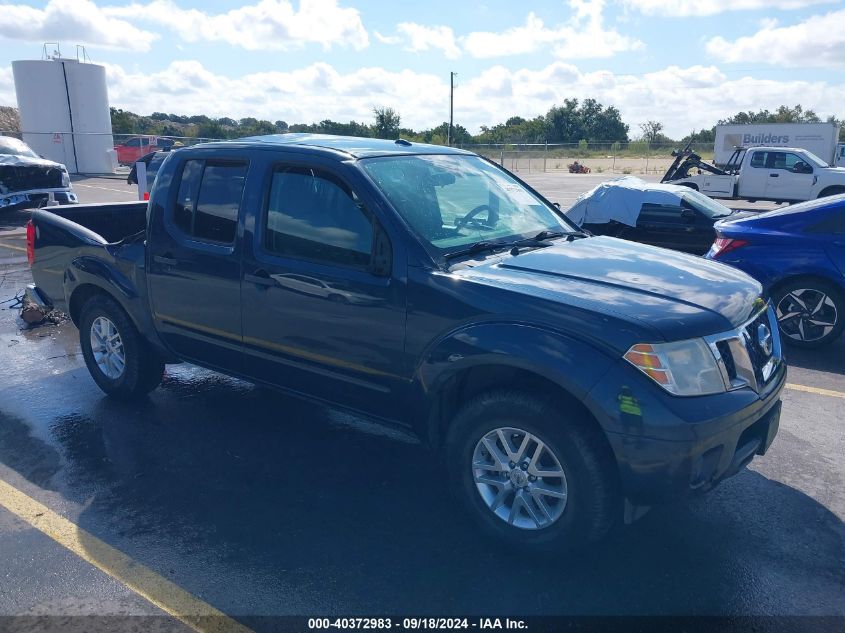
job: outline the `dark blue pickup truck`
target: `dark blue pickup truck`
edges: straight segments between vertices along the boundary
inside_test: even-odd
[[[409,427],[443,455],[442,477],[483,528],[518,545],[559,550],[602,537],[617,521],[635,519],[648,506],[696,490],[706,490],[767,451],[777,431],[785,372],[776,322],[759,284],[743,273],[720,264],[661,249],[581,232],[552,204],[508,172],[470,152],[407,142],[309,135],[281,135],[202,145],[173,152],[158,171],[149,204],[93,205],[34,213],[27,236],[36,297],[68,313],[79,329],[83,355],[94,380],[110,396],[142,396],[159,385],[165,364],[184,361]]]

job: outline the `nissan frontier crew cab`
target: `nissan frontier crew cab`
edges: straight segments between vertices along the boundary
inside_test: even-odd
[[[558,550],[601,538],[617,522],[633,520],[651,505],[713,486],[767,451],[777,431],[786,370],[772,310],[756,281],[731,267],[666,250],[581,232],[550,202],[502,168],[468,151],[407,142],[290,133],[201,145],[172,152],[157,174],[149,202],[36,211],[28,228],[28,248],[35,284],[30,294],[68,313],[79,329],[82,352],[93,379],[106,393],[119,398],[139,397],[159,386],[166,363],[188,362],[311,399],[326,401],[413,430],[443,456],[445,480],[482,529],[522,547]]]

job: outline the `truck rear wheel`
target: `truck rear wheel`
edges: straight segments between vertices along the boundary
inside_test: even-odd
[[[90,374],[99,387],[108,395],[123,399],[129,399],[141,397],[160,385],[165,365],[148,346],[122,308],[111,298],[101,295],[95,295],[82,307],[80,323],[80,342],[83,355]]]
[[[447,438],[446,453],[450,477],[460,502],[468,508],[474,521],[489,534],[520,547],[537,550],[563,552],[604,537],[621,514],[621,502],[612,454],[599,440],[598,431],[549,400],[519,392],[497,391],[481,395],[464,406],[455,417]]]

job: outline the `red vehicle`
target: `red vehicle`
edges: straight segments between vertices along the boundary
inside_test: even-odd
[[[119,164],[129,165],[134,163],[142,157],[152,152],[163,150],[169,150],[174,144],[173,140],[165,137],[147,136],[134,136],[123,143],[115,146]]]

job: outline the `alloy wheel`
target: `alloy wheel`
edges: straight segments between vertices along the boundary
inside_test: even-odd
[[[561,517],[566,506],[568,493],[566,476],[559,460],[550,447],[539,437],[525,430],[513,427],[501,427],[486,433],[478,442],[474,450],[472,467],[473,477],[480,496],[489,509],[503,521],[520,529],[535,530],[549,527]]]
[[[124,346],[118,330],[112,321],[106,317],[100,316],[92,322],[90,334],[91,349],[96,363],[102,374],[113,380],[117,379],[124,373],[126,362]]]
[[[782,297],[776,308],[776,315],[781,331],[788,337],[794,340],[804,342],[811,342],[820,340],[829,334],[837,324],[838,316],[836,305],[829,295],[820,290],[809,288],[793,290]]]

